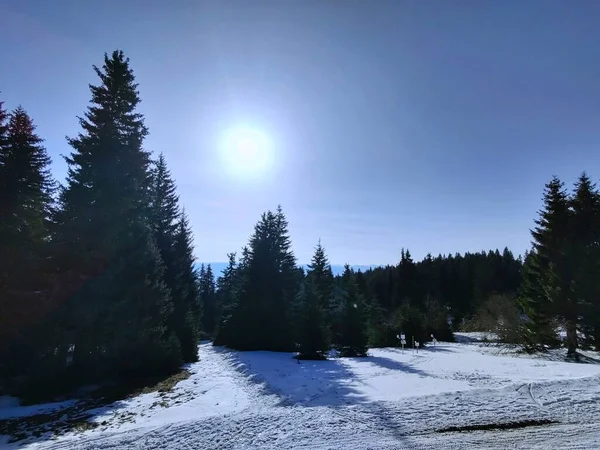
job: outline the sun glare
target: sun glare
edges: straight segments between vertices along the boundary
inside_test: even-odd
[[[253,129],[244,128],[231,131],[227,136],[224,151],[224,162],[226,169],[236,176],[254,176],[259,175],[267,171],[272,163],[272,157],[270,143],[266,136],[262,133]]]

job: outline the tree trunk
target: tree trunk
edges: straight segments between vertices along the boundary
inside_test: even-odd
[[[577,346],[577,332],[576,323],[572,320],[567,320],[566,323],[567,343],[567,347],[568,351],[566,355],[571,356],[576,354]]]

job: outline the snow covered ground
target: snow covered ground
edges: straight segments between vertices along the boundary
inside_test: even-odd
[[[38,449],[386,449],[542,449],[549,448],[582,449],[600,448],[600,365],[568,363],[513,355],[498,355],[498,349],[476,343],[476,336],[463,335],[472,343],[442,344],[419,351],[392,349],[373,349],[367,358],[335,359],[317,362],[303,361],[299,364],[288,354],[264,352],[234,352],[204,344],[199,347],[200,362],[191,366],[192,377],[178,384],[169,395],[147,394],[95,411],[94,421],[101,425],[96,429],[49,439],[21,443],[25,448]],[[505,430],[439,432],[452,427],[523,422],[528,420],[555,422],[545,425]],[[59,404],[23,408],[7,401],[0,403],[0,418],[21,417],[37,410],[67,406]],[[0,448],[17,448],[18,444],[3,444],[0,436]]]

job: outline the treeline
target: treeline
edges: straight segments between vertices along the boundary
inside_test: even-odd
[[[119,50],[105,56],[102,68],[94,67],[99,83],[90,86],[91,103],[79,121],[81,131],[67,140],[73,151],[65,159],[68,165],[67,180],[62,187],[52,179],[49,169],[50,159],[30,117],[21,106],[9,113],[0,103],[0,392],[21,395],[38,391],[47,396],[81,384],[169,373],[185,362],[196,361],[200,327],[200,287],[194,264],[191,229],[177,197],[176,189],[162,154],[156,159],[142,146],[148,133],[143,117],[137,110],[140,99],[130,62]]]
[[[453,340],[453,331],[461,329],[496,332],[502,341],[524,345],[525,350],[538,351],[563,345],[560,335],[565,334],[568,354],[574,354],[579,346],[599,348],[600,334],[600,195],[588,176],[582,174],[572,194],[565,193],[562,183],[555,177],[546,187],[543,209],[532,232],[533,249],[516,258],[509,249],[433,257],[428,254],[422,261],[414,262],[409,250],[402,250],[398,265],[355,272],[347,264],[342,275],[334,278],[323,247],[319,241],[307,273],[298,267],[291,248],[286,219],[281,209],[263,214],[238,262],[235,254],[230,254],[229,265],[217,282],[215,317],[210,323],[217,324],[215,344],[245,350],[298,351],[301,358],[324,358],[332,347],[343,355],[354,356],[366,354],[367,347],[399,346],[399,333],[423,343],[434,337],[439,340]]]
[[[243,350],[299,351],[301,358],[322,359],[332,347],[349,356],[365,355],[367,347],[400,346],[398,335],[402,333],[419,342],[428,342],[432,335],[439,340],[453,340],[453,329],[458,328],[465,318],[470,318],[482,303],[494,294],[513,296],[517,293],[521,278],[522,261],[508,250],[433,257],[429,255],[420,262],[414,262],[409,251],[402,250],[398,265],[354,272],[347,264],[342,275],[334,277],[324,248],[319,241],[306,273],[297,266],[291,247],[285,216],[280,206],[276,211],[263,214],[238,262],[234,253],[230,254],[229,264],[217,283],[219,288],[215,297],[217,305],[213,310],[218,316],[210,323],[217,323],[215,345],[224,345]]]

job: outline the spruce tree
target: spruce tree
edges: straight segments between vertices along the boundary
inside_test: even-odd
[[[187,218],[184,212],[179,212],[179,200],[176,190],[176,185],[167,166],[166,159],[161,152],[152,171],[151,194],[151,210],[150,221],[154,237],[164,265],[163,280],[170,293],[174,307],[173,313],[167,322],[168,330],[176,335],[180,342],[184,362],[192,362],[197,360],[197,345],[199,337],[199,317],[200,311],[198,285],[194,268],[193,247],[191,232]]]
[[[342,276],[343,284],[343,288],[340,313],[340,322],[339,333],[336,339],[336,346],[341,356],[367,356],[368,344],[367,320],[365,308],[365,299],[359,294],[351,268],[346,264],[344,272]]]
[[[203,264],[202,266],[200,274],[200,299],[202,307],[202,330],[210,336],[214,335],[217,324],[218,316],[216,290],[216,286],[214,276],[211,265],[209,263],[205,268]]]
[[[228,265],[222,272],[221,276],[217,277],[216,288],[217,319],[214,345],[221,345],[217,339],[224,337],[220,332],[224,322],[228,320],[231,315],[232,309],[236,298],[237,286],[237,282],[239,273],[237,264],[235,251],[228,254]]]
[[[143,149],[143,142],[148,132],[142,115],[136,111],[140,100],[133,72],[123,52],[115,51],[110,56],[105,54],[103,68],[93,67],[101,83],[89,86],[93,97],[87,111],[79,120],[82,130],[76,137],[68,140],[74,151],[66,159],[68,166],[67,184],[61,193],[55,239],[60,250],[58,258],[63,279],[61,295],[65,304],[65,315],[61,320],[66,330],[66,341],[74,347],[72,369],[80,375],[79,381],[106,376],[137,376],[170,371],[179,365],[181,358],[178,338],[165,326],[174,306],[163,282],[163,266],[152,231],[152,212],[150,154]]]
[[[35,126],[25,110],[19,107],[8,117],[0,103],[0,359],[13,372],[23,372],[33,353],[33,331],[53,307],[50,296],[51,284],[49,277],[49,219],[52,211],[54,186],[49,170],[50,160],[40,138],[35,132]]]
[[[238,270],[239,280],[231,312],[222,324],[215,342],[234,348],[245,350],[259,350],[290,351],[294,348],[292,331],[290,325],[290,310],[297,288],[297,274],[294,255],[291,249],[287,220],[279,206],[275,213],[269,211],[263,214],[255,229],[247,247],[243,249],[242,256]]]
[[[297,346],[299,359],[319,360],[326,359],[327,353],[329,349],[329,331],[325,319],[325,313],[322,306],[322,300],[316,283],[313,278],[309,278],[301,284],[296,299],[293,328],[295,332],[295,338]]]
[[[544,206],[535,222],[537,226],[531,232],[533,239],[533,247],[526,265],[524,275],[525,279],[521,290],[521,302],[528,317],[528,335],[527,340],[530,345],[540,348],[545,344],[553,344],[553,323],[556,318],[560,319],[566,328],[568,355],[575,354],[577,346],[577,337],[576,332],[578,316],[577,306],[573,300],[571,289],[571,273],[568,255],[570,218],[569,202],[561,181],[556,176],[546,185],[543,198]]]
[[[163,262],[165,266],[164,281],[169,289],[174,290],[177,276],[173,266],[173,257],[175,237],[178,229],[179,213],[178,199],[175,184],[168,169],[164,155],[161,153],[152,170],[151,191],[151,209],[150,222],[154,237]]]
[[[174,238],[173,257],[173,271],[176,275],[174,286],[172,290],[172,296],[174,308],[171,316],[168,322],[169,328],[177,336],[181,346],[182,357],[185,362],[194,362],[198,360],[198,352],[197,348],[200,337],[200,326],[202,307],[200,300],[200,285],[195,268],[195,259],[193,255],[193,237],[185,211],[182,211]]]
[[[307,277],[315,284],[319,298],[321,307],[325,316],[325,321],[329,327],[333,319],[334,307],[332,295],[334,279],[331,267],[320,239],[319,240],[310,264],[308,266]]]
[[[600,195],[595,185],[584,172],[579,178],[575,186],[575,192],[571,199],[571,206],[573,210],[571,229],[571,243],[569,247],[570,258],[569,263],[574,267],[572,284],[574,300],[581,309],[581,313],[583,324],[583,330],[589,344],[593,343],[599,349],[600,337],[600,279],[598,275],[600,271]]]

